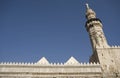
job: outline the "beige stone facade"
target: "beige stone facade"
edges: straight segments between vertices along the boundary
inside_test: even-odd
[[[90,58],[90,62],[88,63],[80,63],[73,57],[70,58],[67,62],[63,63],[49,63],[45,57],[41,58],[38,62],[34,63],[16,63],[8,62],[10,63],[1,62],[0,65],[0,78],[120,78],[120,46],[109,46],[108,44],[102,28],[103,28],[101,21],[99,18],[96,18],[96,13],[86,4],[87,9],[86,12],[86,17],[87,19],[86,26],[85,26],[90,38],[91,43],[93,52],[92,56]]]
[[[101,72],[101,67],[99,63],[98,64],[94,64],[90,63],[92,64],[87,63],[81,64],[83,63],[79,64],[81,63],[77,64],[47,64],[49,65],[45,64],[36,64],[36,63],[34,64],[14,63],[15,64],[11,63],[13,64],[9,63],[3,63],[5,64],[0,64],[0,78],[87,78],[85,77],[92,78],[101,78],[102,70]]]

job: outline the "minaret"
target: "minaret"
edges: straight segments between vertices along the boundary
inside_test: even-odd
[[[86,20],[87,18],[86,26],[85,26],[88,33],[89,33],[90,39],[92,45],[93,51],[93,53],[95,49],[98,48],[106,48],[110,46],[107,44],[107,41],[104,34],[102,27],[103,27],[102,24],[101,20],[98,18],[96,18],[96,14],[88,5],[87,3],[86,5],[86,10],[87,8],[86,13]]]

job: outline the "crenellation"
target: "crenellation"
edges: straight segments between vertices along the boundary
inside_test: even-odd
[[[96,65],[95,61],[93,64],[94,65]]]
[[[4,62],[2,63],[6,65],[7,63],[8,62]]]
[[[118,45],[116,45],[112,46],[114,45],[110,46],[110,48],[120,48],[120,46]]]
[[[86,66],[87,65],[85,61],[83,64],[83,66]]]
[[[116,44],[115,47],[116,48],[117,48]]]
[[[50,65],[53,65],[53,63],[50,63]]]
[[[19,62],[15,62],[15,65],[20,65]]]
[[[52,63],[48,65],[47,66],[99,66],[101,64],[97,63],[91,63],[87,62],[86,64],[86,62],[82,63],[82,62],[79,64],[72,64],[74,65],[69,64],[57,63]],[[18,62],[14,63],[16,62],[11,63],[7,62],[1,62],[0,65],[9,65],[7,66],[15,65],[24,66],[22,65],[28,66],[26,65],[31,66],[45,66],[47,65],[41,65],[30,63],[24,62],[26,63],[19,63],[21,62],[17,63]]]
[[[24,65],[27,65],[27,62],[24,62]]]
[[[24,62],[20,63],[23,65],[24,65]]]
[[[54,66],[58,64],[54,63],[53,63]]]
[[[4,64],[2,63],[4,62],[0,62],[0,65]]]
[[[97,61],[96,65],[100,65],[99,61],[98,63]]]
[[[27,62],[29,63],[25,62],[26,63],[22,62],[0,62],[0,65],[17,65],[21,66],[19,65],[32,66],[97,66],[101,64],[97,63],[93,62],[95,63],[90,62],[92,63],[87,62],[86,64],[86,62],[82,62],[77,64],[73,64],[67,63],[69,64],[63,63],[65,64],[61,63],[50,63],[49,65],[47,64],[41,64],[33,63]]]
[[[35,63],[33,63],[27,62],[29,63],[25,62],[26,63],[22,62],[0,62],[0,65],[33,65]]]
[[[90,64],[88,61],[86,65],[89,66]]]
[[[109,47],[112,48],[114,48],[114,46]]]
[[[90,66],[91,65],[94,63],[90,62]]]
[[[2,64],[2,61],[0,64],[0,72],[13,72],[13,73],[15,72],[20,72],[25,74],[22,74],[22,76],[24,77],[26,76],[28,72],[32,74],[31,77],[35,76],[35,73],[39,75],[36,76],[41,76],[39,77],[45,76],[49,74],[49,75],[48,77],[52,76],[51,75],[53,73],[57,73],[56,74],[54,74],[55,76],[59,76],[59,75],[59,73],[61,73],[60,75],[63,75],[63,76],[66,75],[70,74],[75,77],[76,75],[80,77],[84,76],[81,74],[83,73],[88,76],[90,75],[90,76],[94,75],[93,76],[97,75],[95,76],[101,76],[101,70],[100,65],[95,64],[87,62],[88,63],[84,62],[84,63],[82,62],[78,64],[78,63],[73,64],[74,62],[71,64],[71,62],[67,64],[66,63],[62,64],[64,63],[51,63],[48,65],[49,64],[44,65],[46,64],[40,64],[36,63],[32,64],[34,63],[29,63],[25,62],[24,64],[24,62],[20,63],[19,61],[19,63],[15,62],[17,63],[14,62],[10,64],[11,63],[6,63],[6,62]],[[21,75],[20,73],[17,73],[15,77],[17,76],[18,78],[18,75]],[[47,74],[43,74],[43,75],[39,73],[43,73],[43,72]],[[48,73],[52,73],[51,74],[50,74]],[[58,73],[58,75],[55,75],[57,74]],[[92,74],[95,73],[97,74]],[[0,76],[1,78],[1,73]],[[4,75],[3,73],[2,76]],[[10,75],[13,76],[12,74]]]
[[[60,65],[59,61],[56,65]]]
[[[29,62],[26,64],[31,65],[31,63]]]
[[[62,63],[60,63],[60,65],[65,65]]]

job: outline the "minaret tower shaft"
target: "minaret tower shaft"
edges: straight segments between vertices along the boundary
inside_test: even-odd
[[[92,45],[93,53],[90,58],[89,61],[92,62],[97,62],[95,63],[99,62],[101,66],[102,70],[102,72],[104,72],[103,76],[105,77],[103,78],[114,78],[112,77],[111,76],[112,73],[114,75],[115,72],[116,74],[116,78],[119,76],[117,74],[120,73],[120,48],[118,47],[112,47],[108,45],[107,41],[102,28],[103,28],[103,27],[102,23],[100,19],[96,17],[96,13],[87,5],[89,4],[86,4],[86,20],[87,18],[86,24],[85,26],[87,31],[89,34],[90,40]]]
[[[86,10],[87,8],[86,13],[86,17],[87,21],[85,26],[88,33],[89,33],[90,39],[92,45],[93,51],[94,53],[94,51],[97,47],[100,48],[105,48],[109,47],[109,46],[105,37],[102,27],[103,27],[102,24],[101,20],[98,18],[96,18],[96,14],[88,5],[87,3],[86,6]]]

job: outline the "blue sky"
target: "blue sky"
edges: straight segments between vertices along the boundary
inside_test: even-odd
[[[45,57],[51,62],[65,62],[72,56],[73,56],[80,62],[88,62],[90,56],[91,56],[92,52],[91,45],[90,43],[88,34],[85,28],[85,23],[86,21],[85,16],[86,6],[85,8],[85,3],[89,3],[89,5],[96,13],[98,18],[102,20],[104,32],[110,46],[111,45],[120,45],[120,9],[119,0],[0,0],[0,62],[37,62],[40,58]]]

